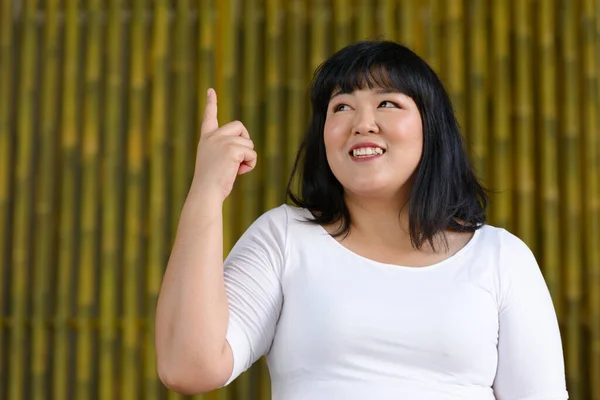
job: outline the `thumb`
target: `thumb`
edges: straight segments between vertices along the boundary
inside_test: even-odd
[[[201,135],[214,131],[219,128],[217,117],[217,99],[216,92],[211,87],[207,92],[207,97],[201,129]]]

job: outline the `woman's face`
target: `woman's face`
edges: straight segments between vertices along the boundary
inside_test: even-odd
[[[422,120],[415,102],[408,96],[401,93],[379,88],[367,89],[347,93],[334,92],[329,102],[324,130],[324,140],[328,163],[333,173],[344,188],[346,195],[373,197],[385,197],[408,196],[412,176],[421,158],[423,145]]]

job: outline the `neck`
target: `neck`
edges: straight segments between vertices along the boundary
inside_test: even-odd
[[[406,199],[380,199],[359,197],[350,195],[345,195],[345,201],[351,217],[351,235],[376,243],[395,243],[396,247],[399,243],[404,243],[403,247],[412,247],[410,239],[409,226],[408,205]]]

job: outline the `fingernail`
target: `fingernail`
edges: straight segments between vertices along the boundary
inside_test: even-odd
[[[207,91],[207,98],[209,98],[210,97],[211,89],[210,87]]]

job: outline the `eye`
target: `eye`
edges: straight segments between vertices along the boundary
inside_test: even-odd
[[[400,108],[396,103],[389,101],[384,101],[379,104],[379,107],[386,108]]]
[[[334,113],[340,111],[345,111],[349,109],[349,106],[346,104],[339,104],[333,107],[333,111]]]

